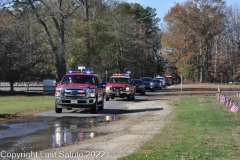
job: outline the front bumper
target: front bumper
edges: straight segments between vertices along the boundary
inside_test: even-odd
[[[117,91],[109,90],[107,91],[106,92],[106,97],[126,97],[132,93],[129,91]]]
[[[154,89],[156,87],[153,85],[145,85],[145,89]]]
[[[136,93],[140,93],[144,92],[144,88],[137,86],[136,89]]]
[[[56,102],[55,100],[56,106],[58,108],[91,108],[92,105],[96,103],[97,103],[97,99],[96,97],[90,98],[81,98],[73,97],[75,98],[63,97],[55,97]]]

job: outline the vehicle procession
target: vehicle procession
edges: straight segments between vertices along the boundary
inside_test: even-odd
[[[148,77],[141,77],[138,79],[132,79],[130,76],[130,70],[126,75],[119,72],[112,75],[108,80],[108,82],[102,81],[102,78],[97,74],[88,69],[84,66],[79,66],[77,70],[69,70],[64,76],[61,81],[57,84],[55,92],[55,113],[62,113],[62,109],[72,110],[73,108],[76,109],[86,108],[90,109],[91,113],[97,113],[98,110],[104,110],[104,101],[114,100],[116,98],[126,98],[130,101],[135,99],[135,94],[140,93],[141,95],[145,95],[145,92],[149,90],[149,91],[153,92],[157,89],[166,89],[167,84],[164,76],[158,76],[154,78]]]

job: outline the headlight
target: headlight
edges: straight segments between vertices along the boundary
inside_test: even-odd
[[[150,85],[154,85],[154,83],[150,83]]]
[[[61,89],[56,89],[55,94],[55,96],[59,97],[60,95],[61,97]]]
[[[89,97],[95,97],[95,93],[91,93],[90,92]]]
[[[110,90],[110,87],[106,87],[106,90]]]
[[[126,90],[127,92],[130,91],[130,87],[126,87]]]
[[[89,96],[90,97],[95,97],[95,89],[90,89],[88,90]]]

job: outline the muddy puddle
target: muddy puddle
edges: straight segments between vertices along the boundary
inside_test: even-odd
[[[76,143],[80,143],[86,139],[93,138],[99,136],[109,134],[107,133],[98,132],[94,130],[94,126],[103,125],[112,121],[117,121],[118,117],[114,115],[107,115],[109,116],[89,117],[30,117],[5,121],[0,122],[0,153],[9,153],[32,152],[39,151],[45,149],[63,146],[70,145]],[[0,156],[0,159],[4,158]]]

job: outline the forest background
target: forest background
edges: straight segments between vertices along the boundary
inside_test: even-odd
[[[72,68],[76,69],[80,65],[86,66],[103,77],[108,73],[109,76],[116,71],[124,72],[131,71],[132,78],[138,78],[142,76],[172,75],[178,82],[180,76],[186,82],[218,82],[223,83],[234,82],[238,82],[240,77],[239,55],[240,47],[240,12],[238,6],[227,6],[225,1],[219,0],[188,0],[182,3],[176,3],[164,17],[164,25],[158,25],[161,21],[156,15],[156,9],[118,0],[2,0],[0,6],[0,81],[9,81],[12,87],[14,82],[21,81],[41,81],[48,78],[60,80],[67,71]]]

